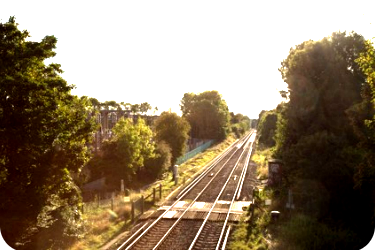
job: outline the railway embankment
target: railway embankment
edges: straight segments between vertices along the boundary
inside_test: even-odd
[[[117,241],[128,235],[130,230],[139,223],[131,223],[130,208],[128,207],[119,208],[109,211],[111,209],[101,208],[97,208],[86,212],[84,215],[86,226],[86,235],[77,242],[72,245],[70,249],[114,249],[117,245]],[[179,166],[179,174],[178,183],[176,184],[172,180],[172,176],[169,172],[162,180],[156,181],[147,188],[140,192],[134,193],[134,197],[139,197],[143,194],[146,195],[150,194],[155,186],[161,184],[162,186],[162,199],[154,204],[145,204],[145,213],[153,211],[178,192],[178,190],[191,181],[191,179],[198,175],[202,169],[218,155],[227,149],[232,144],[236,141],[236,138],[229,136],[226,140],[211,147],[187,161]]]
[[[268,169],[268,161],[272,159],[272,148],[264,148],[262,149],[256,149],[252,157],[252,163],[256,168],[257,179],[255,183],[256,187],[253,206],[247,209],[247,213],[242,218],[234,227],[229,238],[227,249],[238,250],[253,250],[260,249],[283,250],[300,249],[298,250],[315,249],[333,249],[346,246],[349,247],[356,242],[355,237],[351,231],[343,226],[338,226],[332,225],[328,222],[319,220],[316,214],[329,204],[328,194],[322,186],[315,181],[309,180],[300,180],[289,186],[284,181],[277,186],[266,186],[269,178]]]
[[[230,228],[233,223],[238,221],[243,212],[243,206],[251,203],[241,201],[243,184],[249,184],[245,180],[253,144],[256,134],[252,132],[239,140],[228,148],[220,155],[215,158],[209,165],[195,176],[193,180],[182,187],[175,194],[162,204],[159,209],[146,217],[140,218],[140,222],[146,223],[142,227],[132,230],[120,246],[116,244],[110,248],[125,249],[167,249],[172,243],[174,249],[210,249],[225,248]],[[192,234],[190,238],[186,233]],[[184,235],[181,235],[183,230]]]

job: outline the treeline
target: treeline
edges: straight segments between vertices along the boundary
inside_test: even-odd
[[[150,128],[141,117],[135,123],[130,119],[121,118],[112,129],[113,133],[113,137],[103,142],[102,150],[93,157],[88,163],[86,167],[89,172],[89,178],[85,178],[91,181],[100,178],[105,177],[107,190],[112,191],[119,191],[121,182],[123,179],[126,188],[135,189],[153,181],[158,178],[172,166],[174,165],[178,157],[184,153],[186,148],[186,143],[189,137],[190,124],[183,118],[174,113],[163,112]]]
[[[181,109],[184,113],[181,117],[174,113],[163,112],[152,125],[146,125],[142,119],[138,119],[136,123],[129,119],[121,119],[112,129],[113,137],[103,142],[102,150],[89,161],[81,177],[81,181],[89,182],[106,176],[106,188],[110,191],[119,190],[122,179],[127,188],[136,189],[161,177],[169,168],[174,166],[178,158],[185,153],[188,138],[211,139],[219,141],[224,140],[231,131],[238,137],[242,136],[250,127],[250,119],[240,114],[229,113],[228,108],[225,101],[217,91],[207,91],[199,94],[186,93],[181,101]],[[104,103],[115,108],[117,103],[113,101]],[[91,98],[96,104],[102,104]]]
[[[358,249],[364,247],[372,238],[375,225],[375,179],[375,159],[374,96],[375,92],[374,81],[375,58],[374,49],[370,42],[366,42],[362,36],[353,32],[349,34],[338,32],[319,41],[307,41],[291,49],[287,58],[283,61],[279,70],[283,79],[288,85],[288,90],[280,92],[285,99],[275,110],[261,113],[259,120],[260,143],[274,148],[274,157],[283,160],[283,173],[285,185],[304,197],[300,197],[296,203],[297,209],[316,221],[316,225],[330,231],[332,235],[320,237],[318,233],[303,242],[309,246],[300,249]]]
[[[7,23],[0,23],[0,220],[1,233],[7,243],[14,248],[25,249],[61,249],[69,247],[69,243],[83,236],[85,230],[80,206],[82,202],[81,191],[77,185],[82,178],[82,170],[88,162],[93,177],[107,176],[108,184],[118,188],[120,179],[124,179],[129,187],[137,183],[144,183],[160,176],[183,154],[189,137],[222,140],[230,133],[231,127],[230,120],[237,125],[235,132],[239,137],[248,129],[247,118],[238,114],[231,117],[227,106],[218,91],[210,91],[199,94],[186,93],[181,102],[182,118],[174,113],[163,112],[150,128],[141,118],[134,122],[129,119],[120,119],[114,127],[112,137],[103,143],[102,151],[95,157],[89,145],[93,142],[93,133],[99,129],[95,116],[100,109],[115,110],[130,110],[134,113],[146,114],[152,108],[147,102],[139,104],[118,103],[111,101],[102,103],[93,98],[73,96],[70,91],[75,87],[67,83],[60,75],[62,71],[59,64],[44,65],[44,61],[54,56],[57,40],[54,36],[47,36],[40,42],[26,41],[30,34],[26,31],[20,31],[13,16]]]
[[[99,101],[95,98],[88,98],[91,103],[94,109],[99,110],[126,110],[130,111],[135,114],[141,113],[142,114],[146,114],[149,110],[153,110],[153,113],[157,113],[158,109],[157,107],[152,108],[152,107],[148,102],[144,102],[139,104],[134,104],[122,102],[118,103],[115,101],[109,101],[101,102]]]

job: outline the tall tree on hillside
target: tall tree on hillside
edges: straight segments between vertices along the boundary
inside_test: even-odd
[[[361,213],[364,207],[359,193],[353,190],[354,184],[353,180],[356,164],[362,159],[357,147],[360,138],[355,134],[348,112],[357,104],[362,103],[361,90],[365,81],[364,76],[355,60],[364,49],[364,38],[356,33],[333,33],[331,37],[325,38],[320,41],[307,41],[291,49],[287,59],[283,61],[280,71],[284,80],[288,85],[288,92],[289,102],[285,104],[282,112],[283,118],[278,122],[277,145],[277,156],[283,159],[286,174],[297,179],[309,179],[320,182],[327,190],[330,199],[327,211],[330,217],[355,231],[358,235],[360,245],[366,244],[373,233],[368,232],[367,221]],[[347,199],[352,198],[352,203],[348,206]]]
[[[183,116],[188,120],[192,128],[191,133],[194,138],[211,139],[217,139],[221,140],[224,139],[229,131],[229,123],[230,117],[227,104],[220,94],[216,91],[207,91],[197,95],[192,93],[185,93],[180,105]]]
[[[54,36],[47,36],[40,42],[25,41],[29,35],[28,31],[19,31],[15,19],[11,17],[7,23],[0,23],[0,192],[0,224],[3,238],[12,246],[26,242],[26,248],[63,248],[64,242],[63,238],[72,237],[78,232],[80,193],[72,178],[72,173],[77,174],[90,155],[86,144],[91,141],[91,134],[94,130],[94,122],[88,119],[87,107],[91,106],[87,98],[79,98],[69,93],[74,88],[59,76],[63,72],[58,64],[45,65],[44,60],[54,56],[57,40]],[[47,229],[48,237],[39,237],[38,247],[29,236],[37,234],[40,230]]]
[[[184,118],[180,117],[175,113],[163,112],[160,116],[155,122],[155,130],[156,138],[159,142],[163,141],[169,145],[171,149],[172,155],[171,162],[173,166],[176,162],[177,158],[183,155],[185,151],[187,141],[189,137],[190,126],[188,122]]]

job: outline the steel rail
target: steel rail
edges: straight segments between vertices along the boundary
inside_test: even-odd
[[[246,165],[246,168],[244,170],[245,172],[242,178],[240,188],[237,194],[236,200],[238,200],[240,197],[243,185],[245,179],[246,173],[248,166],[249,162],[247,161],[245,165]],[[248,159],[249,161],[251,156],[253,144],[251,144],[250,149],[248,155]],[[256,131],[252,132],[254,133],[254,139],[252,143],[254,143],[256,135]]]
[[[142,227],[137,230],[128,240],[127,238],[127,241],[122,244],[117,250],[123,249],[121,248],[123,247],[131,240],[137,235],[139,234],[141,230],[143,230],[145,226],[149,223],[149,221],[147,222],[143,225],[142,226]]]
[[[229,207],[229,211],[228,212],[226,218],[224,222],[223,228],[220,235],[216,248],[216,250],[218,250],[223,236],[224,234],[225,228],[227,224],[230,214],[233,204],[236,198],[237,192],[239,191],[240,187],[242,184],[239,182],[237,185],[235,192],[230,205]],[[252,141],[250,148],[249,149],[248,155],[246,159],[246,164],[248,163],[251,155],[253,143]],[[243,170],[244,172],[246,168],[247,170],[247,165],[245,165],[242,171],[242,172],[244,175]]]
[[[172,231],[174,228],[180,221],[185,214],[194,204],[197,200],[211,183],[219,173],[230,160],[232,157],[240,148],[238,148],[235,151],[221,167],[206,185],[196,197],[188,206],[176,221],[169,229],[154,247],[153,250],[156,250],[162,243]],[[246,140],[250,139],[248,138],[250,137],[245,137]],[[239,158],[240,161],[240,159],[242,155],[242,153]],[[251,132],[249,135],[250,135],[253,133]]]
[[[177,198],[187,190],[193,187],[203,179],[205,175],[215,168],[215,165],[221,161],[232,149],[229,149],[229,146],[225,151],[222,156],[211,165],[207,168],[206,167],[205,171],[196,178],[186,187],[175,197]],[[241,148],[244,142],[248,140],[251,136],[253,133],[253,131],[252,131],[246,136],[245,136],[243,141],[242,142],[242,143],[238,144],[237,147],[239,149]],[[232,148],[237,141],[230,146],[231,147],[232,145]],[[238,145],[240,145],[241,147],[238,147]]]
[[[189,189],[181,196],[169,207],[165,210],[163,214],[162,214],[152,223],[144,231],[129,245],[124,249],[127,250],[131,248],[135,243],[139,241],[140,237],[141,238],[166,215],[168,211],[174,207],[179,201],[181,199],[194,187],[192,187]],[[228,161],[229,163],[230,158],[236,153],[239,148],[228,158],[228,159],[219,170],[208,183],[209,184],[223,168]],[[248,139],[253,132],[250,132],[248,136],[247,136],[243,138]],[[130,240],[130,238],[123,243],[123,245],[128,243]],[[123,246],[121,246],[116,250],[120,250]],[[233,148],[235,148],[233,142],[232,147]],[[201,192],[206,189],[207,186],[201,191]],[[198,197],[202,194],[200,193],[199,193]],[[221,154],[224,155],[224,154],[225,153]]]
[[[209,217],[220,198],[225,189],[226,186],[230,180],[232,175],[236,169],[238,164],[240,161],[243,154],[246,150],[245,148],[244,148],[239,158],[228,177],[219,194],[214,203],[210,209],[206,217],[196,235],[194,239],[189,248],[190,251],[194,246],[200,235],[203,229],[209,218]],[[230,208],[228,212],[229,214],[230,212]],[[235,194],[233,195],[236,195],[236,191]],[[238,189],[238,186],[237,187]]]
[[[231,225],[229,225],[227,231],[224,241],[223,240],[222,250],[225,250],[226,245],[227,241],[228,238],[230,233]]]
[[[231,151],[232,151],[234,146],[238,141],[237,139],[236,141],[227,148],[221,155],[216,157],[208,167],[199,175],[190,183],[184,188],[179,193],[176,197],[177,198],[187,190],[192,187],[193,187],[208,173]]]

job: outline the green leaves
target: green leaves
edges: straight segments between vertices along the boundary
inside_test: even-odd
[[[230,117],[227,104],[220,94],[216,91],[207,91],[197,95],[192,93],[185,93],[180,105],[183,116],[187,119],[190,124],[192,129],[191,132],[193,138],[210,139],[217,139],[221,140],[224,139],[229,131],[229,123]]]
[[[183,117],[179,117],[176,113],[163,112],[160,116],[155,122],[155,137],[157,141],[161,142],[163,141],[169,145],[171,149],[172,153],[172,164],[175,164],[177,158],[184,154],[185,150],[186,143],[189,137],[190,126],[188,122]]]
[[[286,60],[282,62],[281,72],[284,80],[288,85],[289,101],[281,110],[276,137],[277,143],[277,153],[285,162],[285,173],[297,177],[312,178],[322,182],[326,186],[330,188],[330,193],[338,193],[340,189],[331,179],[340,174],[337,169],[347,175],[348,182],[352,178],[354,167],[349,167],[351,156],[342,154],[347,146],[356,145],[356,140],[346,111],[355,104],[361,101],[360,91],[364,79],[353,59],[358,56],[363,48],[364,38],[354,33],[348,36],[344,33],[334,33],[331,37],[325,38],[320,41],[306,41],[292,49]],[[351,188],[350,182],[344,185]],[[339,178],[344,183],[345,179]]]
[[[0,24],[0,171],[1,177],[0,190],[7,193],[0,196],[1,227],[10,243],[15,242],[22,236],[26,238],[30,234],[25,233],[25,226],[34,226],[37,222],[37,216],[52,202],[49,200],[52,194],[59,198],[59,211],[65,211],[68,216],[73,213],[66,209],[68,201],[79,196],[72,179],[72,173],[78,173],[90,155],[87,145],[90,142],[95,125],[88,117],[87,108],[89,104],[86,98],[81,99],[70,94],[72,87],[58,74],[62,72],[59,64],[44,65],[44,60],[55,55],[57,39],[53,36],[47,36],[40,42],[25,41],[29,34],[27,31],[19,31],[15,19],[11,18],[8,23]],[[13,223],[7,221],[11,215],[19,224],[19,229],[12,228]],[[60,238],[64,236],[64,230],[60,230]],[[64,219],[55,219],[55,221],[64,221]]]
[[[120,184],[120,180],[123,179],[129,187],[132,182],[134,182],[136,173],[145,166],[145,161],[155,157],[155,144],[152,140],[153,134],[150,128],[145,123],[143,119],[138,118],[137,123],[133,123],[132,119],[127,119],[121,118],[115,125],[112,130],[114,135],[110,140],[103,143],[103,153],[102,157],[96,157],[96,159],[91,162],[91,166],[96,177],[106,176],[107,185],[114,190],[118,190]]]
[[[273,111],[262,111],[262,112],[259,117],[258,131],[259,139],[259,143],[263,144],[265,146],[270,147],[274,146],[276,142],[275,142],[274,138],[276,130],[277,116],[277,115],[276,111],[272,110]]]

